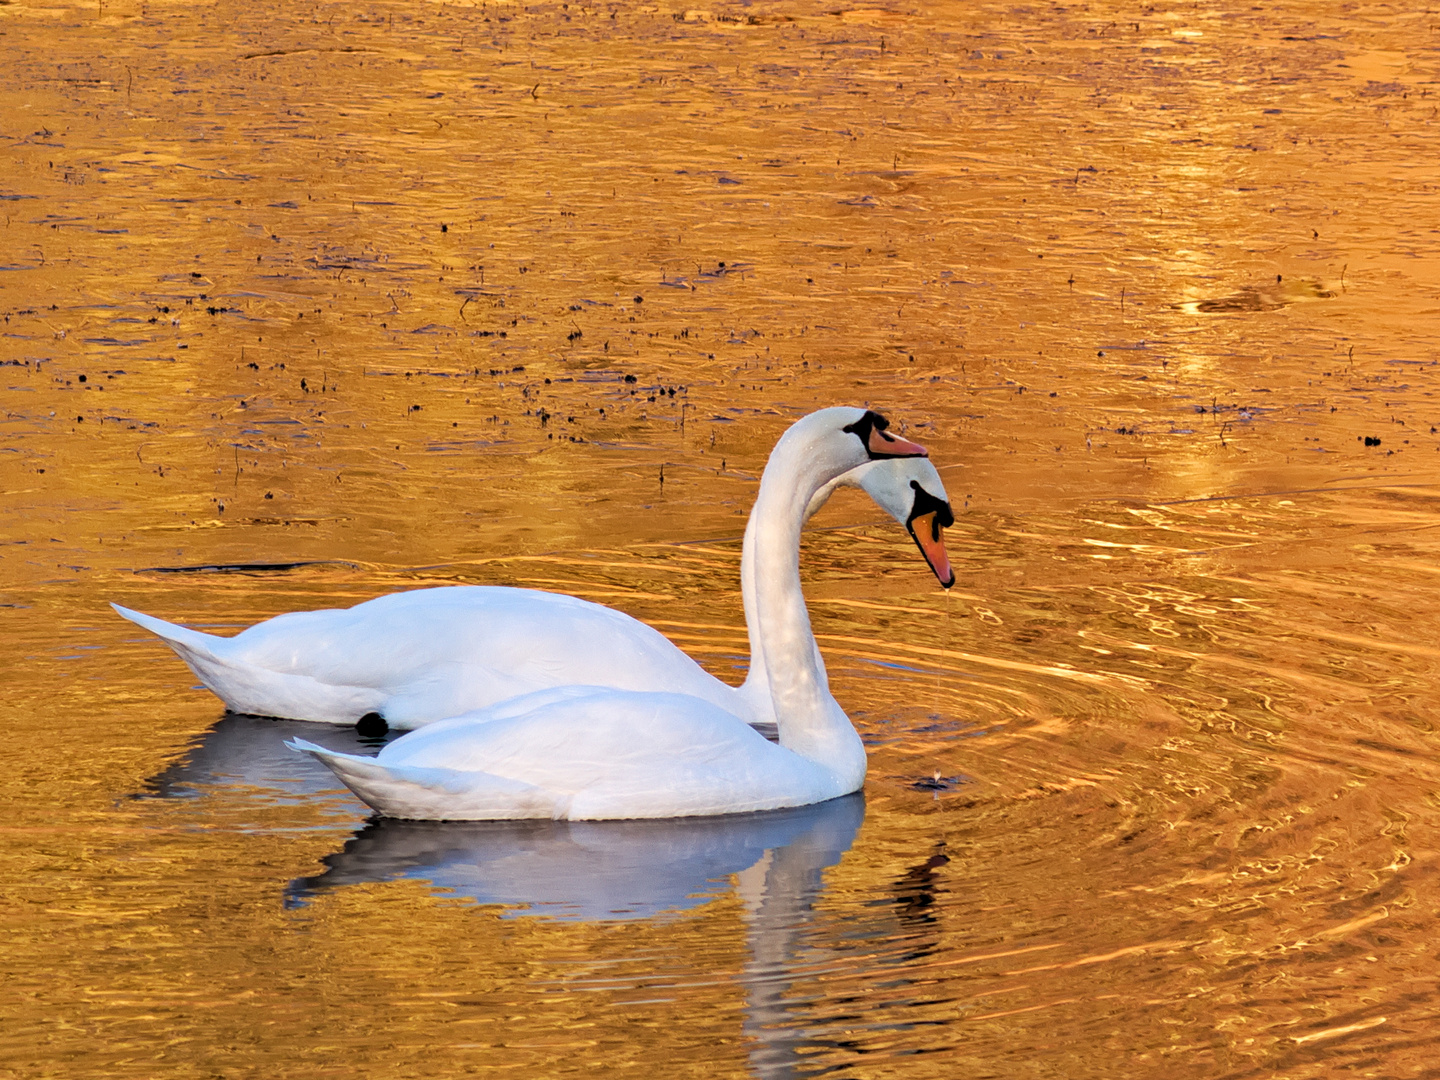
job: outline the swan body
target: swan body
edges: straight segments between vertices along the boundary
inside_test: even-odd
[[[288,744],[321,759],[355,794],[387,816],[414,819],[471,820],[538,818],[574,820],[688,817],[792,807],[824,801],[859,789],[865,773],[864,749],[857,737],[841,741],[830,761],[815,761],[770,742],[746,722],[707,701],[685,694],[617,690],[609,687],[564,687],[544,691],[425,726],[388,745],[377,758],[340,754],[296,738]]]
[[[404,730],[552,686],[589,684],[636,690],[666,687],[736,709],[736,690],[716,680],[657,630],[614,609],[563,594],[498,586],[449,586],[391,594],[346,609],[285,613],[227,638],[197,632],[112,604],[120,614],[162,638],[233,712],[352,725],[366,713],[379,713],[391,728]]]
[[[820,499],[853,470],[866,470],[853,481],[880,486],[906,479],[905,469],[938,484],[920,446],[884,434],[885,419],[862,410],[833,408],[802,418],[784,434],[767,464],[746,536],[745,559],[753,574],[741,573],[752,646],[752,677],[730,697],[680,692],[670,687],[632,689],[606,685],[556,685],[430,724],[391,743],[374,758],[334,752],[297,738],[288,744],[321,760],[362,799],[386,816],[437,820],[662,818],[747,812],[805,805],[852,793],[862,786],[867,758],[858,734],[832,695],[809,621],[798,572],[800,530]],[[943,585],[953,584],[939,529],[954,522],[947,502],[911,474],[907,482],[912,505],[904,519]],[[768,742],[751,727],[758,714],[775,718],[779,744]]]
[[[724,685],[652,627],[611,608],[559,593],[494,586],[449,586],[386,595],[349,608],[282,614],[227,638],[195,631],[112,603],[119,614],[163,639],[232,712],[345,725],[375,713],[392,729],[408,730],[544,689],[565,686],[596,686],[628,691],[662,691],[689,695],[754,725],[777,723],[763,655],[752,643],[752,662],[743,687]],[[912,519],[933,504],[949,514],[943,483],[919,446],[885,435],[882,418],[858,437],[832,422],[829,429],[846,452],[836,465],[851,466],[805,493],[804,520],[815,512],[838,486],[858,486],[917,536]],[[758,613],[757,594],[767,588],[769,572],[758,572],[755,539],[768,531],[765,521],[753,517],[745,538],[741,572],[745,612],[754,638]],[[935,544],[925,553],[943,584],[953,581],[935,530]],[[832,420],[875,415],[840,408]],[[889,456],[883,452],[897,446],[908,456]]]

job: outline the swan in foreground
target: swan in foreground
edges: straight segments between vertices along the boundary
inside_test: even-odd
[[[376,758],[338,753],[297,738],[287,745],[317,757],[363,800],[386,816],[429,820],[662,818],[736,813],[807,805],[855,792],[863,784],[867,756],[857,732],[829,691],[827,676],[810,625],[799,576],[799,533],[816,500],[850,472],[891,457],[886,475],[909,468],[939,487],[923,447],[887,436],[883,417],[856,409],[832,408],[804,417],[783,435],[766,467],[744,545],[755,576],[746,585],[755,673],[768,694],[779,741],[773,744],[751,726],[758,710],[744,689],[694,694],[672,685],[640,690],[612,685],[555,685],[424,726],[386,746]],[[943,586],[953,584],[940,529],[954,522],[947,499],[911,478],[909,525]]]
[[[742,688],[718,681],[654,628],[613,609],[563,594],[496,586],[435,587],[388,595],[342,609],[282,614],[228,638],[197,632],[114,604],[115,611],[163,639],[233,713],[358,725],[365,734],[407,730],[541,690],[567,686],[601,686],[634,691],[666,690],[696,697],[752,723],[776,723],[760,637],[759,593],[782,588],[798,556],[797,502],[808,519],[839,485],[861,486],[912,534],[944,586],[954,583],[938,529],[953,522],[943,486],[922,447],[889,433],[884,417],[855,408],[833,408],[803,418],[777,445],[766,471],[769,493],[752,515],[745,536],[741,568],[743,600],[752,642],[751,670]]]

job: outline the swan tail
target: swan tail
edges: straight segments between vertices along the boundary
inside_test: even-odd
[[[487,773],[438,768],[380,764],[376,758],[340,753],[298,738],[285,742],[290,749],[309,754],[330,768],[353,793],[385,817],[424,820],[556,819],[565,817],[570,799],[527,783]]]
[[[171,648],[206,687],[221,698],[229,710],[237,713],[350,725],[368,713],[383,710],[385,696],[375,689],[327,684],[307,675],[274,671],[248,662],[235,654],[234,639],[223,638],[190,629],[111,603],[111,607],[121,616],[157,636]]]
[[[187,651],[218,659],[215,648],[226,640],[181,626],[122,606],[113,602],[109,605],[119,615],[161,638],[184,658]]]

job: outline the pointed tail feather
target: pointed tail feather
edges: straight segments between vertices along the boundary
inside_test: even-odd
[[[254,711],[232,700],[225,690],[225,671],[232,666],[226,655],[228,640],[194,630],[156,618],[111,602],[111,607],[121,616],[160,638],[180,657],[205,686],[217,694],[235,711],[248,712]]]
[[[111,603],[112,608],[123,617],[160,637],[185,663],[196,677],[234,712],[348,725],[384,706],[385,694],[376,688],[329,684],[305,674],[274,671],[248,661],[236,646],[238,638],[223,638],[193,630]]]
[[[110,606],[122,617],[149,631],[168,643],[184,657],[186,651],[195,652],[207,658],[219,660],[215,647],[226,640],[165,621],[111,602]]]
[[[545,819],[564,818],[571,800],[527,783],[482,772],[382,764],[375,758],[336,752],[295,737],[285,743],[291,749],[310,754],[324,764],[361,799],[385,816],[424,820],[460,820]]]

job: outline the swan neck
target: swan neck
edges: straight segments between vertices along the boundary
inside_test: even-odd
[[[743,608],[750,653],[747,675],[739,691],[755,712],[754,721],[775,723],[764,654],[759,637],[760,618],[756,596],[755,535],[758,527],[753,507],[744,534],[740,571]]]
[[[752,668],[746,687],[758,694],[766,682],[781,745],[811,760],[850,775],[857,767],[863,778],[864,750],[850,722],[828,691],[828,679],[813,634],[801,586],[799,552],[801,533],[812,496],[834,478],[823,470],[775,454],[766,468],[744,540],[742,583],[752,650]]]

